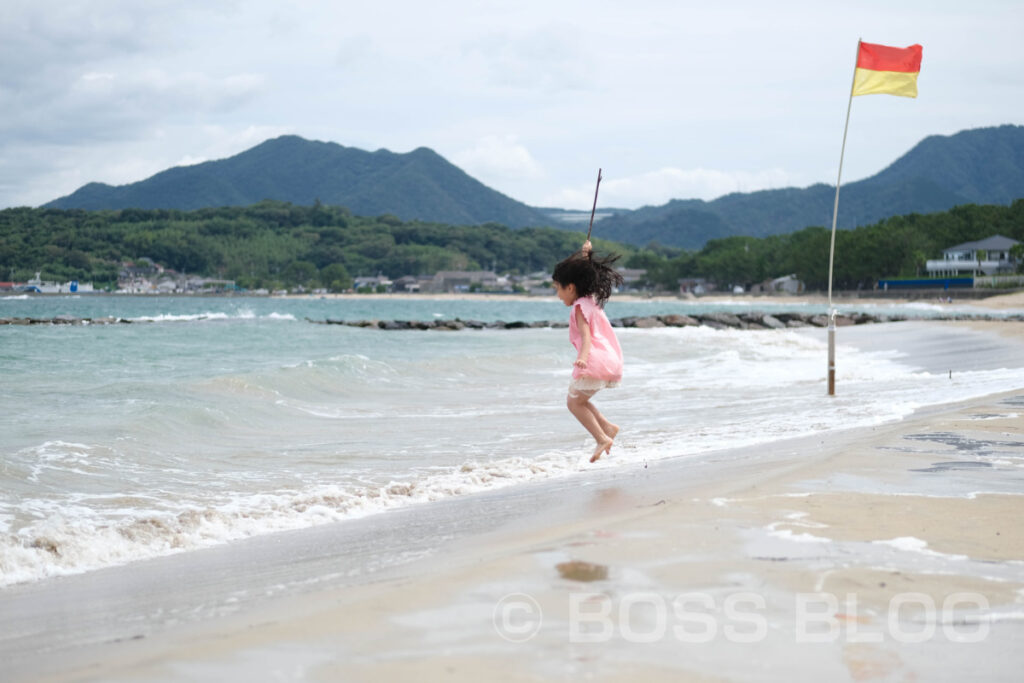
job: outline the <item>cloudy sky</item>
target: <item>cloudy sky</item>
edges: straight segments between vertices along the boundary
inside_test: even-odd
[[[93,181],[125,185],[170,167],[232,156],[278,134],[292,134],[364,149],[402,152],[429,146],[482,182],[529,205],[589,209],[598,167],[604,168],[600,205],[633,208],[680,198],[713,198],[729,192],[835,182],[857,39],[896,46],[924,45],[918,99],[876,95],[854,98],[843,182],[874,175],[927,135],[1024,121],[1024,4],[1017,0],[907,0],[902,2],[618,0],[407,0],[274,2],[269,0],[4,0],[0,5],[0,207],[39,205]]]

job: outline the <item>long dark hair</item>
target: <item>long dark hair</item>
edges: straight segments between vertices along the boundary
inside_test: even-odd
[[[577,297],[593,296],[598,305],[602,307],[610,296],[614,287],[623,283],[623,277],[611,265],[621,257],[616,254],[609,254],[603,257],[597,257],[592,253],[576,252],[556,265],[552,275],[553,280],[564,287],[575,284]]]

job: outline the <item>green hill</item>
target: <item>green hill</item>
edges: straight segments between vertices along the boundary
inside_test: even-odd
[[[129,208],[194,210],[199,208],[252,205],[266,199],[307,206],[317,203],[347,207],[353,214],[371,216],[389,214],[405,220],[420,220],[469,226],[494,221],[514,228],[551,222],[540,212],[483,185],[431,150],[423,147],[401,155],[384,150],[372,152],[287,135],[267,141],[233,157],[190,166],[171,168],[142,181],[122,186],[89,183],[70,195],[49,202],[44,208],[104,210]]]
[[[43,279],[91,281],[98,287],[113,287],[126,262],[148,259],[177,272],[233,280],[242,288],[323,287],[338,290],[349,287],[354,276],[384,274],[393,279],[408,275],[431,275],[439,271],[488,269],[522,274],[551,271],[555,263],[578,247],[584,233],[546,228],[513,229],[495,224],[463,226],[400,220],[393,216],[359,217],[342,208],[324,205],[309,207],[268,201],[245,207],[212,208],[187,211],[160,209],[99,211],[19,208],[0,210],[0,271],[13,281],[23,283],[39,271]],[[946,247],[999,234],[1024,242],[1024,198],[1008,205],[966,205],[944,212],[890,217],[875,224],[837,232],[834,284],[838,290],[871,289],[880,278],[923,276],[927,259],[938,258]],[[680,278],[703,278],[727,290],[737,284],[747,286],[792,273],[813,290],[826,289],[830,234],[824,227],[811,227],[795,232],[764,237],[733,236],[711,240],[699,251],[670,248],[642,249],[596,239],[597,251],[621,253],[625,267],[647,269],[647,283],[675,292]]]
[[[929,136],[876,176],[842,185],[838,226],[847,228],[869,224],[897,215],[943,211],[962,204],[1007,204],[1024,196],[1024,126],[1005,125],[999,127],[968,130],[949,136]],[[712,201],[675,199],[664,205],[615,214],[595,223],[595,233],[612,240],[639,245],[653,243],[699,250],[708,240],[737,234],[758,237],[792,232],[810,226],[831,226],[835,186],[819,184],[801,189],[792,188],[726,195]]]
[[[46,204],[44,208],[111,210],[130,208],[193,210],[203,208],[252,205],[267,199],[302,206],[324,205],[344,207],[357,216],[393,215],[401,219],[460,225],[496,223],[512,227],[547,225],[577,231],[589,218],[589,212],[530,207],[483,185],[431,150],[423,147],[402,155],[383,150],[372,152],[284,135],[227,159],[169,169],[137,183],[115,187],[97,183],[87,184],[72,194]],[[1024,126],[1008,125],[964,131],[950,136],[929,136],[876,176],[842,185],[838,225],[841,229],[870,224],[892,216],[943,211],[962,204],[1007,204],[1024,196]],[[663,205],[632,210],[601,208],[593,232],[606,239],[634,245],[658,244],[698,250],[710,240],[739,235],[758,237],[789,233],[810,226],[831,226],[834,186],[820,185],[725,195],[712,201],[675,199]]]

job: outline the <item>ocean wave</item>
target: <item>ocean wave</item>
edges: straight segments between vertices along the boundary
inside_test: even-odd
[[[180,322],[210,320],[224,320],[232,317],[225,313],[211,312],[188,314],[162,314],[151,316],[141,316],[129,318],[132,322]]]
[[[587,464],[584,449],[550,450],[539,455],[465,460],[458,465],[426,467],[382,483],[352,481],[226,494],[224,488],[196,488],[194,493],[153,498],[121,492],[116,506],[94,506],[82,498],[67,497],[61,501],[28,499],[4,505],[0,513],[6,531],[0,535],[0,585],[32,581],[217,545],[242,538],[329,523],[524,483],[571,475],[581,470],[629,466],[660,459],[740,449],[779,440],[899,420],[925,404],[956,402],[1021,386],[1024,370],[963,373],[964,381],[923,373],[908,374],[901,389],[889,389],[884,396],[873,396],[867,380],[863,389],[850,387],[843,396],[818,401],[785,399],[787,410],[780,413],[778,397],[749,395],[744,400],[742,420],[704,421],[699,412],[665,415],[666,425],[654,422],[636,426],[615,449],[614,457]],[[94,447],[69,441],[51,441],[36,449],[40,467],[84,470],[102,453]],[[737,415],[740,405],[702,406],[700,410]],[[627,413],[635,401],[627,395],[617,407]],[[12,533],[12,517],[30,520]],[[649,405],[651,388],[647,385],[640,404]],[[312,413],[316,408],[308,404],[291,406]],[[323,418],[340,417],[325,408]]]
[[[217,312],[207,312],[187,314],[163,314],[131,317],[127,319],[133,322],[151,322],[155,323],[174,322],[212,321],[217,320],[252,320],[256,319],[286,321],[293,322],[297,320],[293,314],[273,312],[259,316],[250,309],[243,309],[235,313]]]
[[[149,509],[111,519],[70,502],[65,514],[50,501],[43,519],[0,537],[0,586],[83,572],[149,558],[208,547],[248,537],[351,519],[402,507],[501,488],[523,482],[567,475],[583,467],[587,462],[577,454],[553,451],[535,459],[517,457],[489,462],[469,461],[441,472],[427,473],[377,485],[318,485],[302,490],[241,494],[216,504],[185,503],[182,510],[162,513]]]

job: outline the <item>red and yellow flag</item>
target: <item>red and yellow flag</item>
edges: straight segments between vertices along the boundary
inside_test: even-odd
[[[917,79],[920,69],[922,54],[922,46],[917,44],[904,48],[899,48],[861,42],[859,46],[852,95],[887,94],[910,97],[917,97]]]

